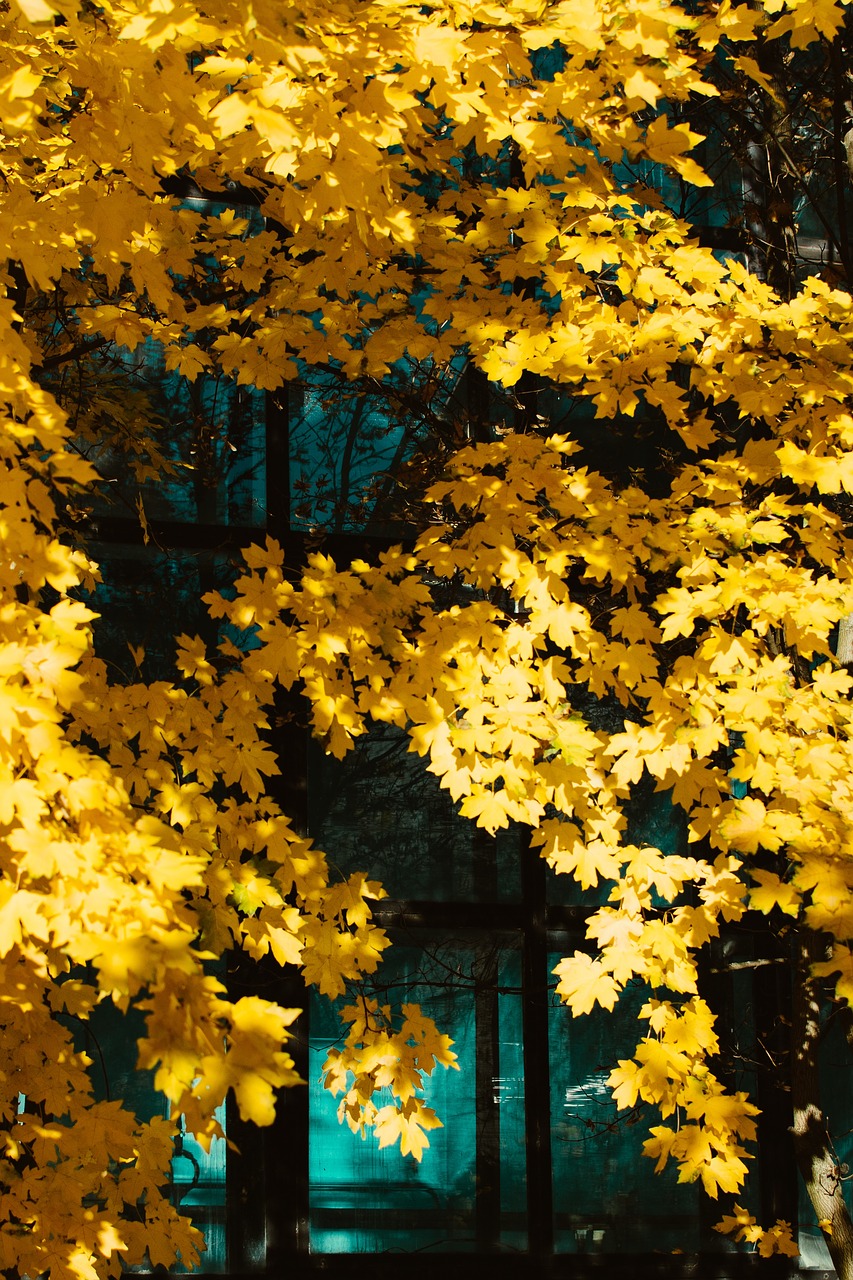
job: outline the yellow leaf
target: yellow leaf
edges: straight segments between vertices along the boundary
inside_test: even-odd
[[[46,0],[13,0],[27,21],[34,23],[52,21],[59,10]]]
[[[582,952],[576,952],[573,956],[561,961],[553,971],[559,978],[556,990],[569,1006],[575,1016],[590,1012],[596,1003],[607,1009],[613,1009],[620,994],[620,987],[601,962]]]
[[[745,1230],[756,1225],[756,1220],[746,1209],[739,1205],[735,1205],[733,1214],[724,1215],[722,1219],[714,1225],[714,1230],[720,1233],[734,1235],[738,1239],[743,1239]]]
[[[424,1150],[430,1145],[425,1131],[441,1127],[441,1122],[430,1108],[420,1105],[409,1111],[407,1106],[399,1107],[389,1106],[380,1109],[376,1117],[375,1126],[380,1148],[392,1145],[399,1140],[401,1154],[405,1156],[411,1154],[417,1162],[421,1162]]]
[[[759,888],[754,888],[750,891],[749,903],[752,908],[767,914],[776,906],[786,914],[796,918],[800,908],[801,896],[794,885],[784,882],[774,873],[754,869],[750,872],[753,880],[758,882]]]

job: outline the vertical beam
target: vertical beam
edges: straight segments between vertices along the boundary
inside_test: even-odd
[[[287,402],[288,387],[266,395],[266,496],[267,530],[270,535],[284,543],[290,530],[290,462]]]
[[[307,1084],[284,1090],[278,1096],[275,1122],[264,1134],[264,1160],[267,1171],[265,1215],[266,1261],[268,1270],[278,1274],[285,1270],[288,1259],[309,1253],[309,1088]],[[272,740],[281,768],[281,776],[274,780],[273,795],[297,832],[306,833],[308,826],[307,754],[308,731],[298,693],[279,690],[275,702],[275,727]],[[261,967],[262,992],[286,1007],[303,1009],[302,1015],[291,1026],[292,1040],[287,1044],[301,1078],[307,1082],[309,1037],[308,991],[297,969],[291,966],[282,968],[270,960]]]
[[[474,899],[478,902],[494,902],[498,901],[499,851],[497,837],[490,836],[480,828],[471,824],[472,828],[470,832]]]
[[[280,1091],[273,1125],[263,1129],[241,1122],[234,1106],[228,1114],[228,1132],[237,1149],[229,1151],[226,1212],[230,1271],[264,1270],[280,1275],[289,1261],[308,1253],[309,1183],[309,1100],[307,1084]],[[305,1010],[290,1028],[292,1036],[287,1047],[303,1080],[308,1076],[308,993],[296,968],[282,968],[269,957],[258,963],[238,954],[232,959],[229,984],[233,996],[259,994],[288,1008],[299,1007]],[[307,823],[306,757],[307,735],[290,706],[294,696],[285,693],[276,700],[277,725],[272,742],[282,763],[282,775],[274,796],[297,830],[305,831]]]
[[[266,1250],[266,1272],[276,1275],[283,1275],[296,1258],[306,1256],[309,1250],[309,1088],[307,1084],[284,1090],[278,1096],[275,1122],[264,1134],[266,1181],[264,1211]],[[274,984],[274,999],[287,1007],[303,1007],[304,1011],[291,1027],[293,1038],[287,1045],[300,1075],[306,1082],[308,1075],[308,1012],[305,1008],[308,992],[296,971],[279,969]]]
[[[244,1124],[229,1112],[229,1133],[239,1150],[229,1153],[227,1216],[230,1270],[282,1274],[293,1260],[308,1253],[309,1186],[308,1181],[309,1102],[307,1086],[297,1086],[279,1093],[274,1124],[262,1130]],[[274,706],[272,744],[281,765],[281,775],[269,790],[297,831],[304,832],[308,824],[307,768],[307,730],[296,693],[279,691]],[[287,390],[267,395],[266,484],[267,532],[290,549],[290,481],[287,400]],[[269,956],[260,964],[237,956],[232,964],[231,984],[237,994],[259,994],[284,1006],[305,1008],[308,993],[296,969],[279,967]],[[300,1075],[306,1080],[308,1063],[308,1015],[306,1010],[291,1027],[292,1038],[288,1047]]]

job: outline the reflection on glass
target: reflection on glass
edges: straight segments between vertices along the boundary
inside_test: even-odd
[[[430,1144],[420,1163],[400,1155],[398,1147],[380,1149],[372,1134],[363,1140],[337,1121],[337,1101],[322,1087],[321,1072],[326,1053],[341,1033],[334,1009],[320,997],[312,998],[309,1079],[310,1134],[309,1141],[311,1250],[322,1254],[400,1250],[470,1251],[486,1248],[522,1248],[526,1246],[524,1112],[518,954],[503,940],[483,935],[476,939],[427,943],[421,948],[395,944],[381,967],[376,992],[384,1003],[416,1002],[454,1042],[460,1070],[436,1069],[427,1082],[427,1100],[445,1126],[429,1133]]]
[[[94,514],[134,518],[140,494],[147,519],[199,524],[262,526],[266,511],[266,404],[264,391],[239,385],[224,375],[201,374],[193,381],[166,366],[162,347],[150,340],[131,352],[123,348],[90,357],[87,372],[97,413],[95,423],[76,443],[105,482],[88,495]],[[137,429],[142,419],[152,428],[149,439]]]
[[[550,1016],[552,1150],[556,1251],[576,1253],[693,1252],[700,1243],[700,1185],[677,1185],[677,1172],[671,1165],[659,1175],[654,1174],[654,1162],[641,1154],[651,1113],[618,1114],[605,1080],[620,1057],[629,1057],[637,1039],[637,1016],[648,993],[626,991],[613,1012],[600,1011],[575,1019],[563,1005],[554,1002]],[[556,965],[560,957],[556,952],[550,959],[549,967]],[[713,1239],[701,1242],[714,1248]]]
[[[395,487],[400,474],[418,447],[424,448],[437,419],[453,422],[458,415],[464,361],[458,358],[440,367],[406,357],[396,362],[380,386],[373,378],[350,383],[340,369],[303,367],[301,380],[291,388],[288,399],[291,524],[296,529],[320,528],[333,533],[366,532],[379,535],[400,527],[400,514]]]
[[[219,1272],[226,1270],[226,1138],[214,1137],[207,1153],[191,1135],[184,1132],[177,1138],[172,1164],[172,1201],[204,1234],[206,1247],[196,1271],[203,1273]],[[216,1110],[216,1117],[224,1131],[226,1122],[225,1105]]]
[[[500,1048],[500,1074],[493,1079],[494,1101],[497,1109],[501,1230],[500,1241],[504,1246],[522,1251],[527,1248],[527,1207],[524,1066],[520,998],[521,984],[521,955],[517,949],[502,956],[499,980],[503,991],[497,1002],[497,1032]]]
[[[391,899],[409,900],[507,901],[517,898],[519,891],[517,833],[502,831],[492,840],[469,820],[460,818],[448,793],[440,788],[437,778],[427,772],[424,760],[408,751],[408,738],[402,731],[380,725],[359,740],[343,762],[337,762],[314,743],[309,754],[308,782],[310,835],[345,874],[360,869],[381,880]]]

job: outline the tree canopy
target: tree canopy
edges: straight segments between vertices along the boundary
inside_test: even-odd
[[[466,816],[489,832],[518,822],[556,870],[610,894],[588,921],[589,948],[561,961],[558,990],[574,1014],[613,1006],[629,982],[648,985],[639,1045],[609,1076],[617,1103],[657,1108],[646,1154],[717,1196],[742,1187],[757,1108],[714,1074],[717,1033],[697,975],[702,947],[748,910],[786,919],[800,942],[798,1052],[807,1061],[820,1033],[810,1012],[819,979],[832,978],[839,1003],[853,993],[851,677],[835,657],[836,633],[853,611],[848,496],[853,489],[851,301],[837,267],[797,274],[703,246],[686,216],[692,194],[713,189],[698,123],[740,102],[761,102],[788,182],[810,180],[795,154],[809,136],[782,137],[782,77],[846,54],[846,9],[832,0],[672,6],[659,0],[274,3],[11,0],[0,15],[3,180],[0,207],[7,248],[0,284],[3,499],[0,569],[0,1067],[4,1154],[0,1168],[0,1269],[90,1280],[140,1260],[193,1262],[199,1238],[160,1193],[171,1153],[171,1122],[140,1123],[118,1102],[98,1101],[73,1027],[104,1000],[145,1013],[139,1062],[202,1141],[219,1131],[214,1111],[231,1089],[245,1118],[268,1124],[277,1088],[298,1083],[286,1041],[295,1012],[254,996],[231,1001],[215,962],[234,947],[301,967],[306,981],[332,997],[379,963],[387,939],[370,914],[382,888],[362,874],[341,882],[265,791],[280,766],[266,736],[277,688],[294,688],[309,701],[315,733],[338,758],[376,721],[400,727]],[[421,534],[378,560],[339,566],[317,552],[297,580],[275,541],[249,548],[235,588],[205,601],[224,629],[218,649],[180,635],[172,681],[118,676],[93,648],[98,572],[75,529],[74,510],[97,483],[99,450],[115,450],[144,482],[171,465],[143,399],[127,410],[97,391],[108,356],[116,368],[146,344],[158,344],[167,370],[192,380],[215,372],[271,392],[316,365],[351,380],[382,380],[404,357],[426,371],[466,358],[511,406],[488,435],[463,447],[409,511]],[[349,1036],[326,1066],[349,1123],[418,1156],[437,1118],[423,1100],[424,1076],[455,1061],[447,1037],[409,1005],[402,1011],[348,1009]],[[801,1162],[840,1275],[853,1257],[841,1183],[816,1176],[827,1150],[818,1100],[794,1093]],[[635,471],[593,466],[570,430],[552,431],[544,387],[594,413],[583,430],[645,440],[649,463]],[[625,803],[644,776],[684,812],[690,840],[677,856],[626,839]],[[795,1249],[785,1225],[763,1229],[737,1207],[723,1225],[766,1251]],[[618,729],[589,712],[589,696],[619,708]]]

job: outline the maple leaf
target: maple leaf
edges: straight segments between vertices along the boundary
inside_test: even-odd
[[[791,1223],[781,1220],[777,1220],[773,1227],[764,1229],[758,1241],[758,1252],[763,1257],[770,1257],[777,1253],[790,1257],[799,1257],[799,1248],[793,1237]]]
[[[719,1222],[714,1225],[714,1230],[723,1234],[731,1234],[740,1239],[749,1239],[750,1237],[747,1233],[756,1226],[756,1220],[746,1209],[739,1205],[735,1205],[733,1214],[724,1215]]]
[[[776,874],[753,868],[751,872],[752,879],[757,882],[759,887],[750,891],[749,900],[750,906],[757,910],[767,913],[778,906],[785,914],[796,916],[799,912],[801,897],[794,885],[782,881]]]
[[[509,827],[509,811],[511,800],[504,791],[483,790],[478,794],[465,796],[460,806],[460,813],[465,817],[473,818],[492,836],[496,830]]]
[[[612,1009],[617,1001],[621,988],[601,962],[582,952],[576,952],[573,956],[562,960],[553,971],[558,976],[557,993],[563,997],[575,1016],[589,1012],[597,1003],[608,1009]]]
[[[402,1107],[385,1107],[380,1109],[376,1116],[374,1124],[380,1147],[391,1145],[399,1141],[402,1155],[411,1154],[418,1163],[422,1160],[424,1150],[430,1145],[425,1131],[441,1127],[441,1122],[431,1109],[422,1105],[409,1109],[410,1104],[406,1104]]]
[[[730,1193],[737,1192],[741,1187],[748,1171],[746,1164],[737,1155],[721,1154],[712,1157],[702,1169],[700,1175],[706,1193],[713,1199],[718,1198],[719,1192]]]

